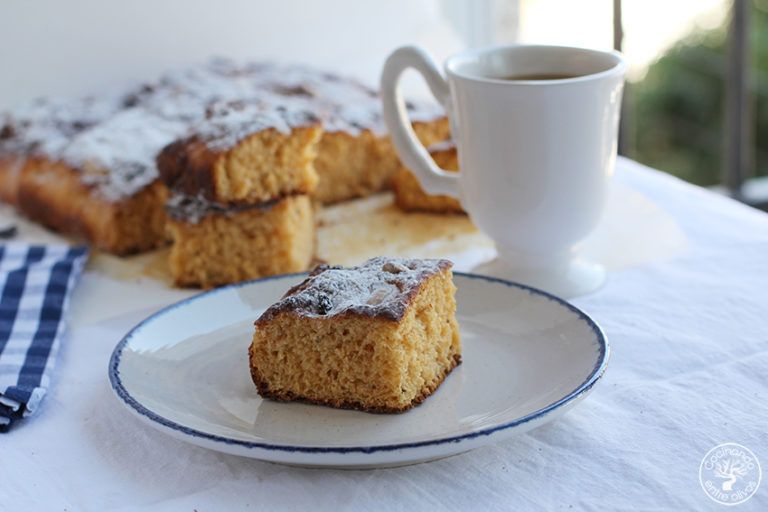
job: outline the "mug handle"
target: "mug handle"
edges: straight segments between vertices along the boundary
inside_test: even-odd
[[[451,101],[448,83],[430,55],[420,48],[413,46],[406,46],[398,49],[389,56],[384,66],[380,80],[384,119],[397,152],[404,164],[414,173],[424,190],[430,195],[444,195],[459,199],[458,172],[447,172],[439,167],[418,139],[411,125],[399,86],[399,79],[406,69],[413,68],[423,76],[433,95],[448,113]]]

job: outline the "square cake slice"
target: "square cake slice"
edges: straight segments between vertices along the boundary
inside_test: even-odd
[[[258,203],[293,194],[307,194],[313,192],[318,180],[313,164],[322,129],[318,120],[310,111],[300,108],[289,110],[277,104],[267,107],[260,103],[240,101],[215,102],[207,107],[206,119],[193,127],[189,136],[169,144],[156,158],[161,178],[170,189],[183,194],[200,196],[210,201],[221,203]]]
[[[309,267],[315,253],[315,226],[311,201],[307,195],[290,196],[254,205],[227,206],[208,202],[198,197],[172,195],[167,206],[167,229],[173,241],[168,263],[176,285],[208,288],[276,274],[304,271]]]
[[[255,333],[249,350],[251,374],[261,396],[281,401],[297,401],[372,412],[392,413],[406,411],[426,399],[461,361],[461,345],[456,317],[455,287],[452,278],[452,263],[446,260],[400,259],[377,257],[359,266],[349,268],[320,266],[304,281],[288,291],[283,298],[265,311],[255,323]]]

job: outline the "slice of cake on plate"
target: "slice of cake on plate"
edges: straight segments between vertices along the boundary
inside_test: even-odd
[[[320,266],[306,280],[289,290],[282,299],[266,310],[255,323],[255,332],[249,352],[251,373],[260,394],[264,397],[282,401],[299,401],[371,412],[402,412],[425,400],[461,360],[461,345],[456,317],[455,286],[452,279],[452,263],[446,260],[401,259],[378,257],[352,268]]]

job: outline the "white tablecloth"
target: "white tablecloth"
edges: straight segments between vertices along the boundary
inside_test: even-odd
[[[136,421],[112,395],[107,378],[107,361],[114,346],[127,329],[160,306],[189,294],[147,279],[116,279],[92,267],[74,295],[70,326],[50,393],[39,414],[0,438],[0,510],[199,510],[495,510],[724,510],[723,506],[709,500],[700,487],[698,472],[703,455],[718,443],[733,441],[751,448],[768,472],[768,216],[628,161],[620,159],[614,189],[621,193],[585,250],[611,268],[610,281],[599,292],[573,301],[601,323],[614,349],[607,373],[589,398],[563,418],[513,440],[440,461],[395,469],[367,471],[319,470],[288,467],[220,454],[174,440]],[[768,510],[768,482],[764,484],[739,510]]]

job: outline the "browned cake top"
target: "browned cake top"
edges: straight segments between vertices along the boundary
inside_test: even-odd
[[[325,130],[355,133],[365,129],[382,133],[384,129],[377,92],[353,80],[305,67],[262,63],[238,64],[218,58],[205,65],[166,75],[156,82],[136,86],[123,92],[72,100],[40,100],[11,112],[0,115],[0,155],[25,156],[37,155],[64,162],[83,172],[83,182],[97,189],[107,200],[116,200],[133,195],[158,178],[155,157],[160,150],[171,142],[188,137],[196,137],[216,149],[226,149],[248,134],[267,128],[287,129],[296,124],[321,121]],[[410,105],[412,119],[433,120],[442,115],[437,109]]]
[[[194,196],[172,192],[166,203],[166,212],[171,218],[188,223],[196,224],[209,215],[233,215],[239,212],[256,209],[265,211],[270,209],[284,198],[276,198],[268,201],[252,204],[223,204],[212,201],[201,195]]]
[[[265,311],[256,323],[266,322],[281,312],[288,312],[307,317],[329,317],[349,313],[366,316],[400,320],[425,279],[453,266],[449,260],[421,259],[411,259],[376,257],[356,267],[320,266],[314,270],[306,280],[288,291],[284,297]]]

